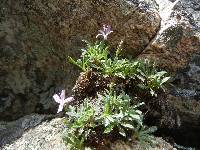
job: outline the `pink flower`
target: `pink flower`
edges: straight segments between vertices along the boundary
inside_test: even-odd
[[[103,29],[98,31],[101,32],[95,37],[98,38],[100,36],[102,36],[104,40],[107,40],[108,35],[112,33],[114,31],[111,30],[111,26],[109,25],[103,25]]]
[[[59,103],[59,107],[57,113],[61,112],[63,109],[64,105],[69,103],[73,101],[74,101],[74,97],[69,97],[65,99],[65,90],[62,90],[60,94],[58,95],[59,94],[54,94],[53,97],[56,102]]]

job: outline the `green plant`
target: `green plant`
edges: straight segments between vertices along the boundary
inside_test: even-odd
[[[92,69],[101,73],[103,74],[101,75],[108,76],[117,77],[125,79],[136,79],[136,80],[141,82],[137,83],[138,87],[143,89],[149,91],[152,96],[157,96],[157,95],[156,91],[160,89],[164,90],[164,83],[165,83],[171,78],[167,76],[167,71],[157,71],[155,64],[146,59],[135,59],[131,60],[124,58],[119,58],[120,52],[121,52],[120,45],[117,49],[115,54],[113,58],[109,57],[108,58],[109,53],[108,48],[103,42],[96,42],[93,46],[92,44],[87,42],[87,48],[83,50],[82,51],[81,59],[79,59],[76,61],[70,57],[70,62],[74,64],[83,70],[84,71],[88,71],[86,70]]]
[[[131,101],[130,97],[123,92],[118,95],[112,90],[106,91],[102,94],[98,94],[97,98],[92,100],[93,99],[86,98],[82,104],[77,108],[74,106],[69,106],[68,110],[66,114],[69,116],[66,120],[66,124],[67,128],[66,129],[65,140],[72,149],[84,149],[85,145],[88,141],[91,134],[95,132],[97,128],[101,128],[104,135],[110,134],[114,129],[120,134],[125,137],[127,137],[127,134],[136,131],[137,126],[143,126],[143,117],[142,113],[139,108],[143,103],[136,105],[131,105]]]
[[[144,103],[135,104],[138,103],[132,99],[123,91],[119,94],[114,90],[113,85],[115,83],[111,83],[109,91],[105,89],[103,93],[97,93],[96,97],[90,98],[88,97],[83,100],[83,103],[78,106],[69,106],[66,115],[68,116],[65,121],[66,125],[66,130],[64,139],[72,150],[80,150],[85,149],[94,137],[96,135],[101,135],[101,138],[105,138],[113,133],[116,133],[122,137],[126,138],[133,134],[134,139],[138,140],[144,145],[151,143],[154,139],[152,133],[157,129],[154,127],[148,128],[143,125],[143,114],[139,109]],[[113,32],[109,26],[104,25],[97,37],[102,36],[104,40],[103,42],[97,42],[94,44],[85,41],[87,45],[86,49],[82,49],[81,59],[75,60],[69,56],[69,61],[80,68],[83,72],[90,71],[88,70],[97,72],[101,75],[111,78],[117,77],[117,79],[121,79],[124,81],[131,81],[135,88],[141,89],[153,96],[157,96],[157,90],[164,90],[164,84],[170,79],[165,71],[157,71],[155,64],[146,59],[134,59],[120,58],[121,48],[121,42],[119,45],[113,57],[110,56],[109,47],[105,43],[109,34]],[[59,98],[59,104],[61,99],[63,105],[67,100]]]
[[[138,140],[141,146],[144,150],[149,150],[151,146],[152,148],[156,143],[155,136],[154,138],[153,134],[157,129],[158,128],[154,126],[152,127],[142,126],[138,126],[135,131],[133,135],[133,139],[137,140],[137,142]]]
[[[68,111],[65,113],[70,117],[66,119],[65,123],[67,127],[64,139],[66,142],[70,147],[70,149],[75,150],[81,150],[85,148],[85,141],[87,140],[90,133],[97,125],[95,120],[98,113],[99,107],[95,107],[100,105],[94,105],[94,103],[91,103],[89,99],[85,100],[83,104],[82,104],[77,108],[74,106],[69,106]]]
[[[119,95],[117,95],[115,91],[109,90],[111,91],[106,91],[106,92],[103,96],[101,95],[98,96],[102,98],[104,105],[104,110],[102,116],[103,120],[102,124],[104,124],[105,129],[104,133],[110,133],[114,128],[117,129],[122,136],[126,137],[127,131],[136,129],[135,128],[137,124],[142,126],[142,112],[137,108],[144,103],[141,103],[137,105],[131,105],[131,100],[129,96],[123,92]]]
[[[152,144],[153,144],[154,140],[155,142],[155,138],[152,134],[157,130],[157,127],[153,126],[153,127],[142,126],[138,126],[135,131],[133,135],[134,139],[136,139],[140,141],[140,143],[145,144],[145,143]]]
[[[165,71],[157,71],[156,66],[155,68],[155,63],[150,62],[149,60],[145,59],[140,61],[138,69],[137,78],[141,80],[141,83],[138,84],[138,88],[139,87],[146,90],[150,91],[151,95],[153,96],[157,96],[156,91],[156,90],[160,89],[164,90],[164,83],[166,83],[170,78],[171,77],[167,76],[167,72]]]
[[[102,62],[100,61],[105,60],[107,60],[109,52],[108,53],[108,48],[105,44],[104,42],[98,42],[98,41],[94,44],[87,42],[89,41],[84,41],[87,45],[86,49],[82,49],[81,59],[78,59],[76,62],[73,58],[69,57],[69,61],[73,64],[77,66],[85,72],[86,71],[90,68],[94,68],[98,69],[100,66],[99,66]]]
[[[94,45],[86,41],[87,45],[86,49],[82,49],[82,52],[81,59],[79,59],[75,61],[73,58],[69,57],[69,61],[73,64],[79,67],[82,71],[86,71],[90,69],[92,69],[96,70],[100,72],[104,75],[113,76],[118,76],[124,78],[129,77],[135,74],[136,73],[136,69],[138,65],[138,63],[137,61],[133,62],[127,59],[119,59],[119,55],[121,51],[120,47],[120,45],[116,51],[114,58],[108,57],[109,55],[108,47],[106,46],[104,42],[96,42]]]

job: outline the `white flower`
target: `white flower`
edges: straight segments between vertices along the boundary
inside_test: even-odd
[[[69,97],[65,99],[65,90],[62,90],[60,94],[58,95],[59,94],[54,94],[53,97],[56,102],[59,103],[59,107],[57,113],[61,112],[63,110],[64,104],[69,103],[73,101],[74,101],[74,97]]]
[[[107,40],[108,35],[112,33],[114,31],[111,30],[111,26],[109,25],[103,25],[103,29],[98,31],[101,32],[95,37],[98,38],[100,36],[102,36],[104,40]]]

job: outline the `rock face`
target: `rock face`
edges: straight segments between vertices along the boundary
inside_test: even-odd
[[[192,54],[196,53],[200,51],[200,12],[199,14],[200,0],[178,0],[171,2],[167,0],[161,1],[157,0],[160,7],[160,14],[162,19],[161,26],[160,30],[156,36],[144,51],[141,57],[146,57],[153,60],[156,60],[159,66],[171,71],[176,71],[181,68],[182,68],[186,65]]]
[[[3,150],[44,150],[48,149],[55,150],[66,150],[67,148],[65,145],[64,141],[62,139],[62,133],[64,129],[63,120],[63,118],[56,118],[52,120],[44,122],[40,125],[25,132],[24,133],[21,138],[20,138],[12,143],[13,144],[7,145],[2,147]],[[115,143],[111,144],[112,145],[105,150],[144,150],[144,145],[142,145],[138,143],[127,143],[120,141],[116,141]],[[168,150],[175,150],[171,145],[160,138],[156,138],[156,142],[157,144],[152,147],[149,147],[149,149],[154,150],[159,150],[163,149]],[[34,122],[34,116],[30,116],[29,120],[33,120],[31,121]],[[26,121],[23,119],[21,119],[23,124],[24,120],[26,124]],[[38,117],[39,116],[35,117],[38,118]],[[28,118],[27,116],[26,119]]]
[[[15,141],[13,144],[5,146],[2,147],[3,150],[15,150],[13,149],[22,150],[27,150],[25,149],[34,150],[41,150],[45,149],[58,150],[65,150],[67,149],[63,141],[61,136],[64,128],[63,122],[62,124],[63,119],[59,118],[56,119],[53,119],[53,120],[49,122],[49,121],[44,122],[40,125],[35,128],[33,128],[23,134],[22,137]],[[35,117],[32,117],[32,121],[34,122],[33,118]]]
[[[52,99],[52,95],[61,88],[66,87],[66,89],[71,88],[76,71],[71,71],[72,68],[65,65],[67,52],[55,47],[49,38],[47,34],[40,32],[38,27],[31,22],[25,11],[25,2],[21,1],[15,1],[9,0],[0,4],[1,9],[0,30],[0,100],[0,120],[12,120],[33,112],[44,113],[55,112],[56,103]]]
[[[53,118],[53,116],[51,115],[44,115],[33,114],[25,116],[24,117],[12,122],[0,121],[0,148],[5,145],[11,143],[15,140],[23,135],[25,131],[38,125],[42,122],[49,119]]]
[[[185,144],[186,145],[190,145],[188,144],[200,147],[199,143],[200,139],[199,134],[200,136],[200,126],[199,128],[200,120],[200,111],[199,113],[200,107],[200,70],[200,55],[198,54],[194,54],[191,58],[187,66],[183,69],[178,72],[173,82],[173,87],[170,89],[171,91],[167,98],[176,108],[180,117],[180,122],[181,124],[180,128],[176,130],[173,134],[177,139],[177,142],[181,143],[181,142]]]
[[[156,36],[147,47],[142,54],[141,57],[146,57],[152,59],[156,61],[159,67],[164,68],[174,74],[174,78],[172,83],[172,87],[169,88],[170,93],[166,99],[177,109],[180,119],[179,121],[180,127],[174,131],[171,132],[170,135],[175,137],[176,141],[185,145],[191,145],[199,147],[200,136],[200,112],[199,114],[200,106],[199,102],[200,98],[200,54],[199,56],[200,50],[200,0],[181,0],[171,1],[165,0],[161,1],[157,0],[159,7],[160,15],[162,19],[161,24],[161,28]]]
[[[142,51],[155,35],[160,25],[160,18],[156,9],[155,10],[156,3],[152,1],[148,3],[143,0],[135,0],[131,1],[123,0],[66,0],[57,1],[27,0],[15,0],[17,1],[8,0],[0,4],[1,9],[0,12],[1,16],[0,21],[0,106],[0,120],[12,120],[33,112],[42,113],[51,113],[56,111],[56,104],[52,99],[52,95],[63,88],[67,88],[67,95],[70,95],[70,91],[79,72],[66,62],[67,56],[75,57],[79,55],[79,49],[83,47],[83,39],[90,40],[95,39],[98,30],[104,23],[112,25],[114,31],[109,40],[112,46],[116,46],[122,39],[126,48],[126,53],[133,55],[137,55]]]

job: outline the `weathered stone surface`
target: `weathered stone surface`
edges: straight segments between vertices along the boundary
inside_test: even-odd
[[[184,67],[187,63],[191,56],[193,54],[200,51],[200,13],[199,9],[200,5],[200,0],[178,0],[171,2],[167,0],[161,1],[157,0],[160,8],[160,14],[162,19],[161,24],[161,28],[156,36],[144,51],[142,57],[146,57],[153,60],[157,62],[159,66],[171,71],[175,71],[179,69]]]
[[[129,1],[125,0],[74,0],[52,1],[47,3],[40,0],[29,0],[25,3],[28,10],[28,14],[35,23],[40,25],[41,28],[46,28],[45,31],[50,31],[49,35],[60,41],[57,44],[61,45],[62,44],[67,46],[67,48],[73,51],[79,46],[82,46],[82,39],[90,40],[94,40],[100,28],[103,24],[107,24],[111,25],[114,32],[109,36],[109,41],[113,46],[117,46],[121,40],[124,40],[124,47],[126,48],[126,52],[134,56],[138,54],[147,46],[149,42],[155,35],[159,28],[160,24],[160,18],[156,9],[156,5],[155,1],[147,2],[144,0],[133,0]]]
[[[154,60],[157,62],[158,66],[166,69],[175,75],[174,76],[171,89],[169,88],[170,93],[166,98],[177,110],[179,117],[179,123],[180,127],[174,130],[169,133],[170,136],[174,136],[176,141],[182,144],[195,146],[199,147],[200,123],[199,105],[200,95],[200,54],[199,56],[200,50],[200,0],[178,0],[174,1],[162,0],[163,1],[157,0],[159,5],[160,15],[162,19],[161,23],[161,27],[157,35],[147,47],[144,51],[141,57],[146,57]]]
[[[76,71],[72,71],[72,68],[66,66],[66,57],[67,53],[66,50],[62,50],[53,46],[47,34],[39,31],[38,27],[29,21],[24,10],[24,1],[13,1],[9,0],[0,4],[1,6],[0,34],[0,104],[0,120],[12,120],[24,115],[34,112],[45,113],[55,112],[56,103],[52,99],[52,95],[61,87],[71,88]]]
[[[110,45],[116,46],[122,40],[124,40],[124,45],[128,53],[132,55],[136,55],[140,53],[154,36],[159,28],[160,22],[160,18],[155,8],[156,4],[153,0],[148,4],[143,0],[134,0],[130,1],[124,0],[65,0],[58,1],[54,0],[49,1],[35,0],[7,0],[0,4],[1,9],[0,12],[1,16],[0,21],[0,120],[12,120],[24,115],[34,112],[41,113],[52,113],[56,111],[56,104],[52,99],[52,95],[63,88],[67,88],[67,95],[70,95],[71,89],[78,74],[76,69],[65,63],[67,56],[78,56],[80,52],[79,49],[83,47],[82,39],[94,40],[99,28],[104,24],[110,24],[115,32],[109,37]]]
[[[177,138],[178,142],[181,142],[185,144],[188,144],[200,147],[199,143],[200,139],[199,134],[200,136],[200,125],[199,127],[200,121],[200,70],[200,55],[198,54],[194,54],[196,55],[193,55],[189,62],[189,63],[184,69],[179,71],[174,79],[173,83],[173,87],[170,89],[171,91],[167,98],[175,107],[177,110],[180,117],[180,128],[175,131],[173,135]]]
[[[1,149],[6,150],[11,150],[15,149],[20,150],[43,150],[47,149],[56,150],[65,150],[67,149],[61,137],[64,126],[62,122],[64,120],[60,118],[56,118],[49,122],[49,121],[44,122],[40,125],[36,127],[29,130],[22,135],[22,137],[15,141],[13,141],[13,144],[5,146]]]
[[[24,117],[12,122],[0,121],[0,148],[5,145],[11,143],[15,140],[23,135],[25,131],[38,125],[42,123],[44,121],[53,118],[53,116],[51,115],[44,115],[33,114],[25,116]]]
[[[22,136],[22,137],[12,143],[12,144],[4,146],[2,149],[5,150],[44,150],[48,149],[55,150],[67,150],[67,146],[66,148],[64,141],[62,139],[62,133],[64,129],[63,120],[63,118],[56,118],[52,120],[44,122],[40,125],[25,132]],[[138,142],[134,143],[126,143],[119,140],[119,141],[114,142],[111,146],[106,149],[109,150],[144,150],[144,145],[139,144]],[[173,148],[171,145],[160,138],[156,138],[156,142],[157,144],[153,147],[149,147],[149,150],[172,150]],[[32,115],[32,119],[34,118]]]

